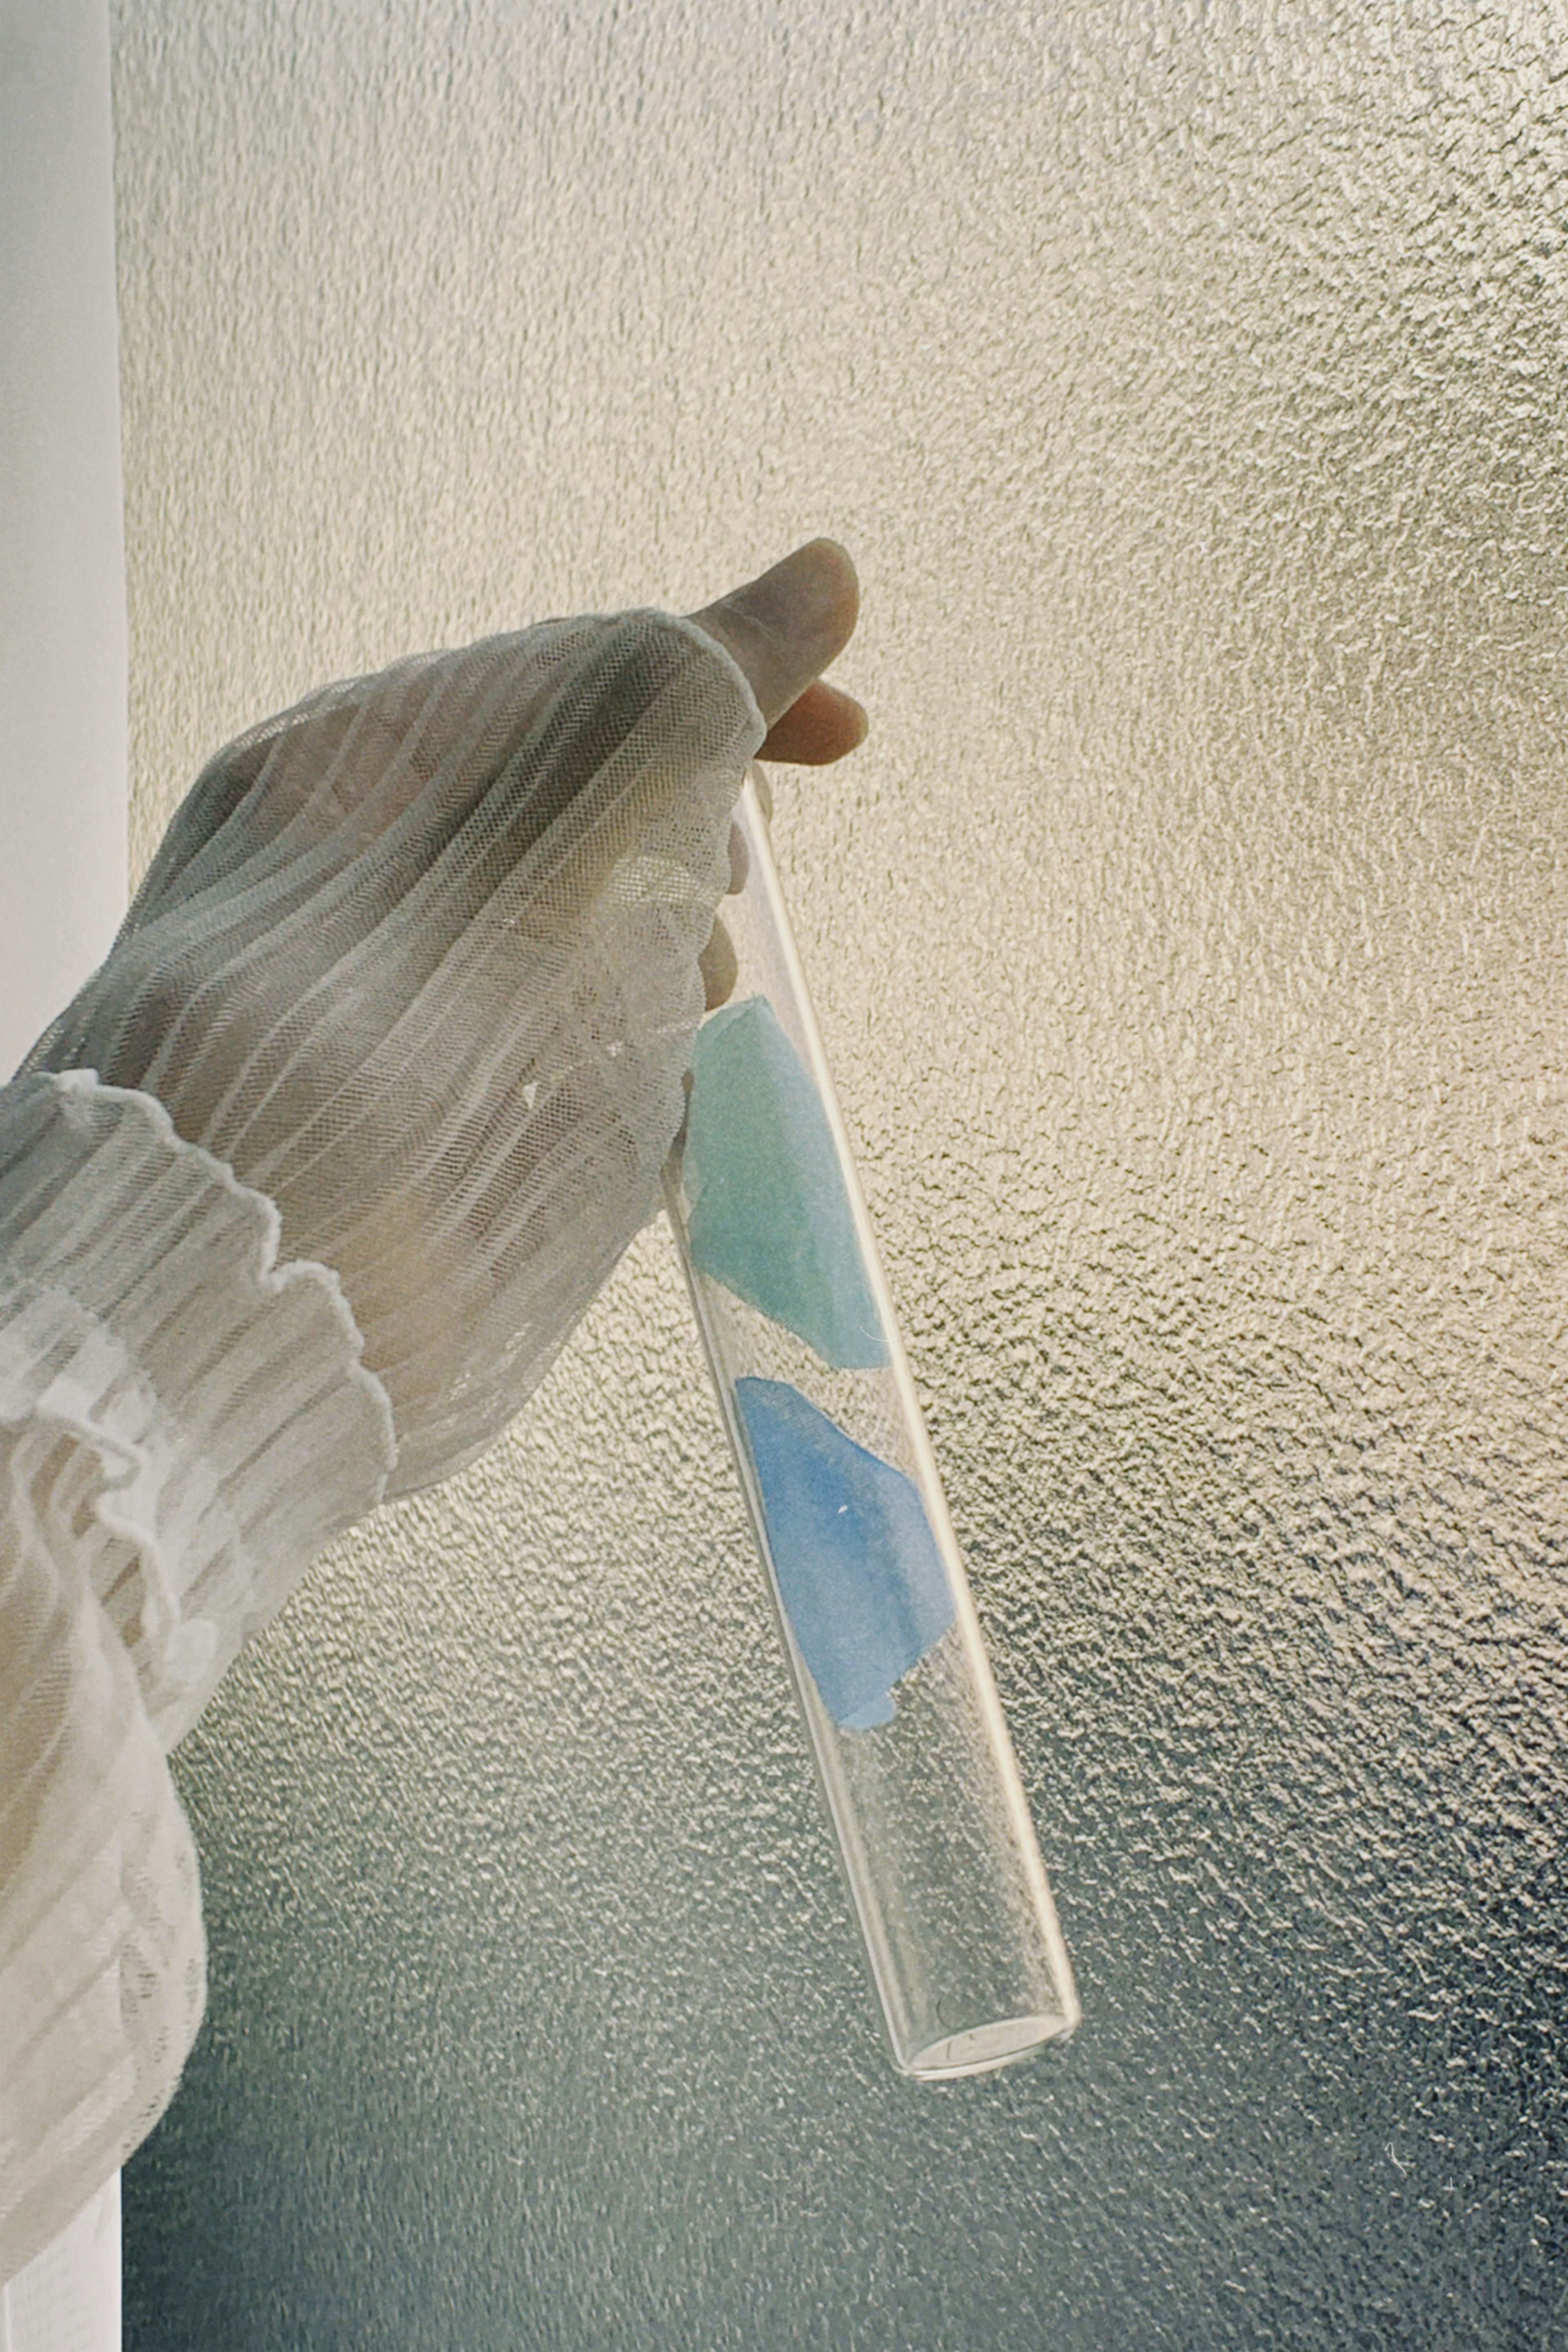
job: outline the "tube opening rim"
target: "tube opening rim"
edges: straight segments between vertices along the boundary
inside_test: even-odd
[[[1051,2042],[1068,2038],[1080,2021],[1076,2011],[1059,2010],[1025,2013],[948,2034],[898,2057],[900,2071],[920,2082],[942,2082],[999,2070],[1026,2058]]]

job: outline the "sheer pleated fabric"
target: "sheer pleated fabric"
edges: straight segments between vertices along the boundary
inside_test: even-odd
[[[730,656],[689,622],[643,612],[554,622],[328,688],[234,743],[207,767],[174,820],[107,961],[29,1057],[30,1068],[86,1067],[165,1102],[177,1129],[278,1203],[286,1253],[336,1270],[395,1409],[399,1449],[395,1492],[429,1483],[477,1453],[517,1411],[657,1199],[658,1174],[682,1115],[682,1080],[703,999],[698,961],[726,881],[728,818],[765,729],[747,683]]]
[[[362,1340],[334,1274],[307,1262],[280,1265],[278,1211],[204,1150],[183,1143],[156,1100],[72,1074],[25,1076],[0,1091],[0,1423],[26,1435],[37,1417],[84,1433],[79,1457],[54,1464],[51,1526],[77,1528],[74,1553],[137,1677],[142,1701],[163,1749],[184,1738],[242,1642],[275,1614],[313,1554],[379,1500],[396,1458],[388,1399],[362,1360]]]
[[[136,1692],[134,1673],[80,1571],[68,1522],[62,1527],[54,1496],[61,1468],[81,1456],[96,1461],[100,1485],[114,1474],[89,1442],[43,1419],[27,1432],[0,1432],[0,1655],[4,1655],[5,1702],[0,1721],[0,2282],[12,2276],[50,2242],[146,2135],[170,2099],[200,2020],[205,1994],[205,1952],[195,1853],[161,1748]]]
[[[654,613],[558,622],[327,688],[237,741],[207,766],[176,816],[108,959],[0,1094],[0,2280],[47,2243],[139,2143],[171,2097],[202,2013],[205,1961],[196,1858],[165,1762],[244,1639],[275,1613],[316,1551],[382,1497],[440,1477],[486,1444],[526,1397],[656,1200],[704,993],[698,961],[728,877],[727,821],[765,727],[742,671],[695,625]]]
[[[395,1457],[388,1400],[360,1361],[361,1341],[335,1277],[321,1266],[277,1265],[278,1213],[204,1151],[183,1143],[159,1103],[74,1074],[25,1076],[0,1089],[0,2280],[29,2262],[142,2140],[171,2096],[203,2012],[205,1958],[196,1859],[165,1760],[245,1636],[269,1618],[324,1542],[375,1505]]]

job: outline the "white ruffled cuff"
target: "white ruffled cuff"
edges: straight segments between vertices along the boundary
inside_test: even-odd
[[[182,1142],[158,1102],[75,1072],[26,1076],[0,1089],[0,2282],[32,2259],[145,2137],[172,2095],[203,2014],[205,1962],[196,1855],[163,1755],[194,1721],[236,1649],[280,1606],[314,1551],[378,1500],[395,1454],[386,1393],[360,1363],[360,1336],[333,1275],[317,1265],[277,1265],[278,1212],[205,1152]]]
[[[0,1089],[0,1430],[46,1423],[81,1441],[62,1470],[51,1507],[74,1537],[100,1606],[133,1664],[150,1720],[168,1748],[188,1730],[241,1643],[276,1613],[317,1550],[379,1501],[397,1454],[386,1391],[361,1362],[361,1337],[334,1274],[318,1264],[277,1264],[280,1221],[273,1205],[206,1152],[181,1140],[158,1101],[75,1071],[26,1076]]]

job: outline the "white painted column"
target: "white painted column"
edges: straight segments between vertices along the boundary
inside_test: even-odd
[[[102,956],[124,910],[127,882],[126,628],[107,0],[0,0],[0,1076],[5,1074]]]
[[[124,908],[127,885],[126,643],[108,0],[0,0],[0,1079],[103,955]],[[0,2352],[117,2352],[121,2342],[120,2188],[116,2175],[58,2239],[0,2291]]]

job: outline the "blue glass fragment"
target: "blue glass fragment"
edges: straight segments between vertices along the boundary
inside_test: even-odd
[[[693,1052],[692,1084],[683,1173],[689,1203],[688,1237],[692,1259],[700,1270],[805,1341],[829,1366],[861,1370],[886,1363],[887,1350],[826,1112],[810,1076],[765,997],[755,997],[720,1011],[698,1031]]]
[[[825,1706],[840,1725],[861,1729],[892,1719],[892,1687],[953,1622],[954,1610],[947,1576],[916,1486],[907,1475],[854,1442],[790,1383],[745,1376],[735,1382],[735,1394],[760,1487],[768,1539],[787,1620]]]

